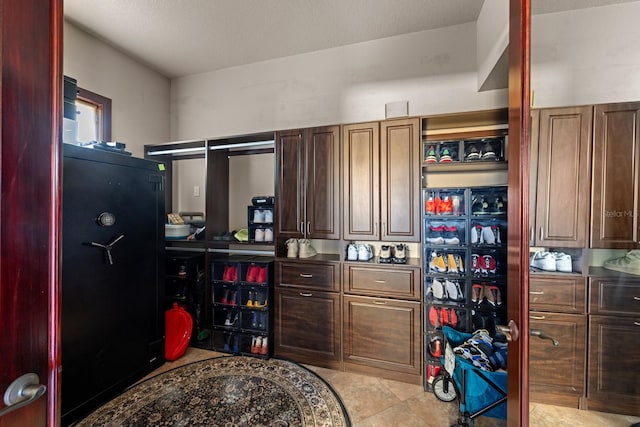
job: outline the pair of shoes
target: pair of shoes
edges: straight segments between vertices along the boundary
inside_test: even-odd
[[[624,256],[611,258],[604,262],[603,267],[610,270],[622,272],[635,275],[640,275],[640,250],[629,250]]]
[[[446,195],[440,197],[439,195],[435,196],[431,195],[425,202],[425,213],[428,215],[452,215],[454,208],[454,201],[452,196]],[[459,197],[456,198],[458,205],[459,203]]]
[[[479,304],[486,300],[491,306],[498,306],[502,305],[502,301],[500,288],[495,285],[491,285],[474,283],[472,286],[472,295],[471,299],[474,304]]]
[[[471,272],[477,274],[495,274],[497,270],[497,264],[495,258],[491,255],[487,254],[481,255],[473,253],[471,260]]]
[[[373,247],[369,244],[360,244],[350,243],[347,247],[347,261],[370,261],[373,257]]]
[[[252,337],[252,342],[250,352],[253,354],[268,355],[268,337],[257,336]]]
[[[506,214],[507,208],[507,204],[502,195],[491,196],[484,195],[480,196],[474,196],[472,199],[472,204],[471,209],[473,215],[502,214]]]
[[[431,306],[429,310],[429,320],[432,327],[437,328],[444,326],[450,326],[456,328],[458,324],[458,315],[454,308],[447,308]]]
[[[460,240],[457,228],[455,225],[450,226],[450,227],[445,224],[443,225],[430,225],[427,231],[427,235],[425,239],[428,243],[437,244],[458,245],[460,244]]]
[[[297,239],[291,238],[286,241],[285,244],[287,247],[287,258],[309,258],[315,256],[317,253],[313,247],[308,239]]]
[[[264,329],[266,328],[267,320],[267,314],[269,313],[264,312],[252,311],[251,326],[251,328],[256,329]]]
[[[461,254],[453,253],[443,253],[435,251],[431,253],[431,258],[429,262],[429,270],[437,273],[460,274],[464,274],[465,269],[464,266],[464,261]]]
[[[224,305],[228,305],[235,306],[236,304],[236,291],[225,288],[223,292],[223,294],[221,298],[220,303]]]
[[[568,273],[572,272],[572,260],[570,255],[562,252],[557,252],[537,251],[531,256],[530,263],[530,267],[539,270],[564,272]]]
[[[225,281],[234,282],[238,280],[238,271],[237,273],[238,267],[235,265],[225,265],[223,273],[222,280]]]
[[[246,274],[245,281],[249,282],[266,283],[267,281],[267,266],[259,266],[255,264],[250,264],[247,270]]]
[[[248,291],[248,299],[246,305],[247,307],[262,308],[267,307],[268,300],[262,292],[258,291]],[[264,297],[264,302],[263,300]]]
[[[224,350],[225,352],[229,352],[238,353],[239,351],[239,337],[231,334],[228,334],[224,344]]]
[[[480,244],[494,245],[501,244],[500,230],[500,226],[496,224],[493,224],[489,226],[484,226],[481,224],[477,223],[472,225],[470,235],[472,245],[482,245]]]
[[[255,210],[254,212],[253,223],[273,223],[273,212],[270,208],[266,210]]]
[[[465,160],[470,161],[475,161],[482,160],[486,161],[493,160],[497,160],[496,149],[493,142],[489,141],[485,141],[484,144],[478,143],[473,143],[466,146],[465,153]],[[480,144],[482,146],[479,148]]]
[[[398,244],[394,245],[382,245],[380,255],[378,259],[378,263],[389,263],[406,264],[407,260],[407,245],[403,244]]]
[[[472,336],[462,344],[454,348],[453,351],[456,355],[468,360],[475,366],[486,371],[494,371],[492,364],[491,366],[490,357],[494,354],[493,345],[493,340],[486,329],[481,329],[474,332]]]
[[[464,294],[462,290],[458,281],[452,281],[446,278],[444,281],[437,279],[433,279],[430,289],[430,294],[436,299],[441,300],[446,300],[460,302],[464,301]]]
[[[236,323],[238,319],[238,313],[236,313],[228,312],[224,324],[226,326],[234,326]]]
[[[265,229],[259,228],[255,230],[254,239],[255,242],[272,242],[274,237],[273,230],[272,228],[267,228]]]

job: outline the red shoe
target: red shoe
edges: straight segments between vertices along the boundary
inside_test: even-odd
[[[482,300],[484,293],[484,286],[481,284],[472,284],[472,302],[476,303],[480,303]]]
[[[458,324],[458,320],[457,315],[454,309],[452,308],[450,309],[449,310],[448,316],[449,318],[449,325],[454,328],[456,328]]]
[[[230,281],[231,266],[225,264],[224,271],[222,278],[223,281]]]
[[[446,326],[451,324],[449,317],[449,311],[447,308],[443,308],[439,310],[440,320],[442,326]]]
[[[230,294],[230,296],[227,302],[229,305],[234,306],[236,305],[236,291],[234,290],[232,290]]]
[[[237,266],[233,265],[234,266],[230,266],[231,273],[230,271],[229,275],[229,279],[234,282],[238,281],[238,270]]]
[[[425,213],[429,215],[434,215],[436,212],[436,206],[434,198],[430,196],[425,203]]]
[[[267,281],[267,268],[266,266],[260,267],[258,268],[256,265],[256,269],[260,269],[259,270],[257,274],[257,282],[264,283],[268,282]]]
[[[439,213],[442,214],[447,215],[451,215],[453,212],[453,204],[452,200],[450,196],[445,196],[443,200],[441,200],[439,208]]]
[[[496,272],[496,262],[494,257],[490,255],[483,255],[482,258],[484,266],[483,265],[484,268],[483,273],[488,273],[495,274]]]
[[[442,203],[442,201],[440,197],[438,196],[436,196],[434,200],[435,212],[435,214],[440,214],[441,212],[440,208]]]
[[[229,289],[225,288],[221,300],[220,299],[221,304],[227,304],[228,300]]]
[[[267,355],[268,353],[268,337],[263,337],[262,340],[261,346],[259,350],[259,354],[262,355]]]
[[[249,282],[256,282],[258,272],[259,268],[256,264],[250,264],[247,270],[246,277],[246,281]]]
[[[432,327],[437,328],[439,325],[439,319],[438,310],[435,306],[431,306],[429,310],[429,320]]]
[[[440,358],[442,355],[442,347],[441,349],[442,340],[438,337],[433,337],[429,343],[428,347],[428,351],[431,356],[435,358]]]

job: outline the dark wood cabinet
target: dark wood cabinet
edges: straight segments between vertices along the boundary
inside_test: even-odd
[[[394,300],[371,297],[345,295],[343,300],[344,320],[344,362],[346,370],[368,374],[373,374],[392,379],[421,384],[421,312],[420,303],[415,301]]]
[[[632,103],[604,104],[595,106],[592,202],[592,215],[591,248],[608,248],[631,249],[640,247],[638,212],[640,200],[640,186],[638,173],[640,166],[640,102]]]
[[[530,330],[539,332],[558,341],[556,347],[550,339],[543,339],[532,335],[529,342],[530,401],[578,408],[583,407],[583,399],[585,392],[586,349],[587,335],[586,279],[582,276],[571,274],[560,275],[556,274],[531,274],[529,296],[530,308]]]
[[[341,321],[340,288],[340,262],[323,262],[286,260],[288,261],[276,261],[275,314],[275,355],[301,362],[328,368],[341,369]]]
[[[532,401],[579,408],[585,389],[585,355],[587,316],[579,314],[567,314],[531,311],[530,316],[530,329],[541,331],[557,340],[558,345],[554,346],[550,340],[542,339],[532,336],[530,340],[529,351],[530,392]]]
[[[418,242],[420,237],[420,123],[418,118],[347,125],[343,127],[343,238],[347,240],[391,240],[401,242]]]
[[[579,107],[543,109],[539,111],[539,129],[531,133],[538,135],[536,202],[535,218],[532,218],[532,242],[537,246],[574,247],[586,247],[588,233],[590,200],[589,195],[590,184],[591,136],[593,107]]]
[[[591,277],[589,285],[590,301],[587,384],[587,409],[640,416],[640,353],[637,346],[640,341],[640,278],[622,273],[610,272],[605,270],[607,277]]]
[[[300,238],[339,239],[340,235],[339,199],[340,126],[323,127],[277,132],[276,137],[276,236],[282,238]]]

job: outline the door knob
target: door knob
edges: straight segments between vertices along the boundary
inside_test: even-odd
[[[35,401],[46,392],[47,388],[45,385],[39,384],[39,378],[37,374],[33,373],[28,373],[18,378],[11,383],[4,393],[4,404],[7,406],[0,411],[0,417],[8,413],[25,406]]]
[[[513,342],[518,340],[519,336],[519,330],[514,320],[509,320],[508,326],[504,325],[496,325],[497,330],[501,333],[506,337],[507,341]]]

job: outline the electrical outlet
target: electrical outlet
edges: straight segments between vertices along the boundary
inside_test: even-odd
[[[200,187],[197,185],[196,184],[193,188],[193,196],[195,197],[199,197],[200,195]]]

